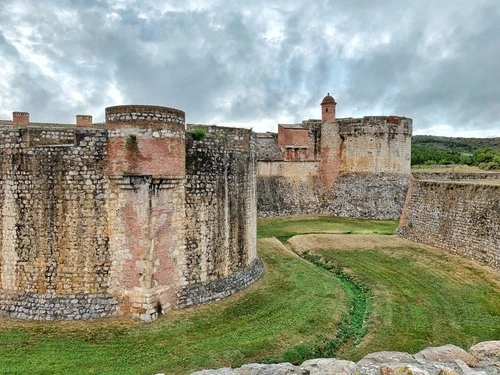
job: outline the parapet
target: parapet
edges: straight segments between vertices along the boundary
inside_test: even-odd
[[[185,112],[177,109],[162,106],[140,105],[124,105],[120,106],[114,106],[105,108],[106,127],[112,128],[131,127],[149,127],[157,125],[162,126],[167,126],[180,127],[184,128],[185,124]]]
[[[27,112],[21,112],[15,111],[17,112],[13,112],[13,125],[24,126],[30,125],[29,124],[29,113]]]
[[[412,132],[412,120],[413,119],[399,116],[366,116],[362,118],[346,118],[336,119],[336,121],[339,126],[339,133],[342,135],[371,134],[403,134],[411,136]]]

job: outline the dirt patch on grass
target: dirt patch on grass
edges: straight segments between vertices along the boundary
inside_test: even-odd
[[[287,245],[295,252],[299,254],[315,249],[340,250],[351,250],[358,249],[362,250],[371,249],[382,247],[386,248],[390,247],[413,246],[416,245],[412,242],[396,236],[380,235],[356,235],[352,234],[348,235],[338,234],[316,234],[314,235],[298,235],[291,238],[287,241]]]

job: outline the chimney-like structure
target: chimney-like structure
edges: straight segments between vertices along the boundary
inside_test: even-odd
[[[15,111],[17,112],[13,112],[13,125],[22,126],[28,126],[29,124],[29,113],[27,112],[21,112]]]
[[[76,115],[76,125],[77,127],[86,128],[91,128],[92,126],[92,116],[88,115]]]
[[[324,98],[321,103],[322,111],[322,121],[326,123],[331,123],[335,122],[335,116],[336,104],[335,100],[331,95],[330,97],[329,92]]]

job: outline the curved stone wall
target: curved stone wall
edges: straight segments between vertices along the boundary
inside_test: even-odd
[[[180,110],[172,108],[160,106],[140,105],[123,105],[119,106],[106,107],[105,111],[106,125],[122,123],[131,123],[135,126],[139,126],[142,124],[159,123],[176,124],[185,125],[185,113]]]
[[[186,283],[183,287],[183,296],[179,302],[181,306],[207,301],[231,294],[244,287],[257,278],[263,270],[257,266],[256,241],[256,192],[255,188],[256,172],[254,141],[250,130],[233,128],[188,126],[188,136],[186,140],[186,213],[187,227],[185,241]]]
[[[361,119],[338,119],[339,134],[343,141],[340,149],[341,161],[341,171],[347,173],[351,172],[372,173],[410,173],[412,119],[394,116],[367,116]]]
[[[233,294],[255,281],[262,273],[263,267],[256,253],[256,178],[255,147],[251,130],[210,127],[185,133],[183,112],[164,107],[146,106],[108,107],[106,129],[35,127],[31,122],[25,128],[0,125],[0,315],[26,319],[88,319],[127,315],[149,322],[171,309],[207,302]]]
[[[108,245],[106,196],[107,192],[106,163],[106,131],[96,129],[80,130],[27,128],[0,131],[0,161],[1,165],[0,198],[2,209],[0,217],[1,230],[0,249],[0,309],[3,315],[26,318],[39,319],[81,318],[111,316],[115,314],[115,307],[106,296],[110,283],[111,258]]]

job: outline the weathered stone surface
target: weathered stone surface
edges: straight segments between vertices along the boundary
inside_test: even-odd
[[[309,360],[298,366],[294,366],[289,363],[276,364],[272,365],[256,364],[245,365],[237,369],[224,368],[217,370],[203,370],[208,372],[199,371],[192,374],[220,375],[247,374],[257,375],[278,374],[341,375],[496,375],[500,374],[500,359],[497,355],[498,351],[497,342],[486,342],[475,345],[471,351],[475,352],[480,358],[489,359],[489,362],[479,362],[469,353],[453,345],[447,345],[439,347],[427,348],[414,355],[401,352],[378,352],[369,354],[356,363],[349,361],[325,358]],[[468,361],[471,366],[465,363],[464,359]]]
[[[469,353],[479,360],[474,367],[483,369],[486,374],[500,374],[500,341],[488,341],[486,342],[482,342],[475,345],[470,348]]]
[[[469,349],[469,353],[473,356],[480,360],[487,359],[498,359],[500,362],[500,340],[498,341],[489,341],[483,342],[476,344]]]
[[[120,106],[107,109],[105,128],[27,124],[23,127],[0,126],[0,234],[0,315],[28,319],[48,320],[91,319],[126,314],[149,322],[170,309],[223,298],[248,286],[262,274],[263,266],[256,254],[256,175],[254,141],[250,130],[205,127],[206,135],[196,140],[184,127],[184,112],[169,108],[153,106]]]
[[[436,347],[430,347],[425,349],[414,355],[414,358],[418,359],[422,358],[429,361],[444,362],[452,362],[456,360],[461,360],[469,365],[473,365],[477,363],[477,359],[473,356],[464,350],[454,345],[449,344],[444,346]]]
[[[344,360],[339,360],[332,358],[322,358],[320,359],[316,359],[308,360],[302,363],[301,367],[309,371],[310,375],[351,375],[356,367],[356,363],[350,361]]]
[[[190,375],[234,375],[235,373],[233,369],[229,368],[219,368],[221,369],[213,370],[203,370],[194,372]]]
[[[362,358],[358,363],[368,362],[377,363],[410,363],[415,362],[414,357],[408,353],[404,352],[383,351],[371,353]]]
[[[309,375],[309,371],[293,365],[289,363],[281,363],[279,364],[272,364],[268,365],[258,364],[252,364],[244,365],[239,368],[234,370],[234,375]]]
[[[434,246],[463,257],[481,262],[500,271],[500,184],[478,184],[461,182],[447,181],[413,180],[411,183],[397,233],[407,239]]]

